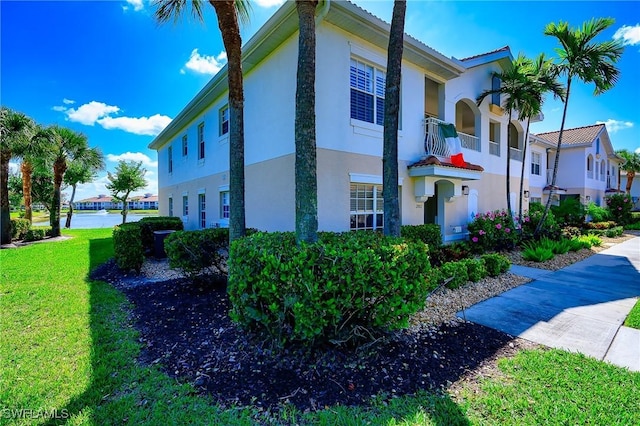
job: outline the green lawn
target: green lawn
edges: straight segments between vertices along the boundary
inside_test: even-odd
[[[254,409],[219,409],[208,398],[195,395],[190,385],[180,384],[154,367],[140,366],[136,361],[140,348],[126,313],[126,298],[108,284],[87,279],[89,271],[112,255],[111,229],[65,231],[72,239],[66,241],[36,244],[18,249],[0,250],[0,329],[3,335],[0,350],[0,424],[54,424],[58,423],[103,425],[116,424],[233,424],[250,425],[258,423],[283,424],[351,425],[370,424],[399,425],[508,424],[637,424],[640,414],[637,398],[640,393],[640,375],[574,354],[557,351],[535,351],[522,353],[515,359],[501,362],[504,378],[483,382],[480,392],[472,392],[468,386],[454,398],[450,395],[424,392],[412,397],[397,398],[387,404],[381,401],[368,408],[331,407],[315,414],[303,414],[287,408],[270,420]],[[33,420],[44,411],[71,418],[48,421],[43,417]]]
[[[637,329],[640,329],[640,298],[636,303],[627,317],[624,324],[626,326]]]

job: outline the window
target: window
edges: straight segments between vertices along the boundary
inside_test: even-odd
[[[587,157],[586,169],[587,167],[587,177],[589,178],[593,178],[593,158],[591,154]]]
[[[198,159],[204,159],[205,157],[205,150],[204,129],[204,123],[200,123],[198,126]]]
[[[383,125],[384,115],[384,102],[386,78],[386,73],[374,67],[351,58],[350,71],[351,103],[351,118],[376,124]]]
[[[350,189],[350,230],[361,230],[365,229],[374,230],[383,228],[383,208],[382,185],[362,184],[351,184]]]
[[[182,207],[183,212],[183,216],[188,216],[189,213],[188,208],[188,195],[183,195],[182,199],[183,209]]]
[[[541,174],[540,169],[541,158],[541,154],[534,152],[532,152],[531,169],[531,174],[533,175],[537,175],[539,176]]]
[[[204,229],[205,227],[206,229],[206,198],[204,193],[198,195],[199,216],[200,220],[200,227]]]
[[[600,175],[600,180],[603,181],[605,180],[606,168],[606,164],[604,160],[601,162]]]
[[[230,215],[230,214],[229,191],[222,191],[224,192],[220,192],[220,207],[221,205],[220,218],[223,219],[229,219]]]
[[[185,158],[188,154],[188,140],[187,135],[184,135],[182,138],[182,156],[185,156]]]
[[[168,200],[168,214],[170,217],[173,216],[173,199],[171,196]]]
[[[489,128],[489,153],[496,156],[500,156],[500,123],[491,121]]]
[[[168,149],[168,172],[171,173],[172,173],[173,169],[173,151],[172,146],[169,146]]]
[[[542,198],[538,197],[530,197],[530,204],[533,203],[542,203]]]
[[[499,77],[493,75],[492,80],[492,90],[495,91],[499,90],[501,87],[501,81]],[[498,106],[501,106],[500,93],[493,93],[491,96],[491,103]]]
[[[229,131],[229,110],[228,105],[226,105],[219,110],[219,135],[221,136],[227,134]]]

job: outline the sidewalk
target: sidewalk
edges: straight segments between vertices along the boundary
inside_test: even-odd
[[[468,320],[544,345],[581,353],[636,371],[640,371],[640,330],[621,326],[640,294],[640,237],[635,237],[558,271],[550,271],[514,265],[510,272],[532,278],[535,280],[470,307],[464,312],[464,317]]]

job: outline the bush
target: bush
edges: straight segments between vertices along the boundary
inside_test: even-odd
[[[469,280],[467,266],[464,262],[460,261],[461,262],[448,262],[443,264],[440,268],[441,275],[445,282],[447,282],[446,287],[453,289],[460,287],[467,283]]]
[[[582,249],[587,249],[591,248],[591,243],[585,240],[581,240],[580,238],[573,238],[570,240],[570,251],[578,251]]]
[[[559,206],[552,206],[551,210],[554,214],[556,221],[563,226],[573,226],[580,227],[584,224],[585,209],[578,198],[572,198],[566,198],[561,201]]]
[[[626,194],[614,194],[604,198],[612,219],[619,225],[625,225],[633,222],[631,210],[633,206],[633,202],[630,196]]]
[[[602,240],[596,235],[592,234],[588,234],[579,237],[578,240],[588,243],[590,245],[589,247],[595,246],[597,247],[601,245],[602,244]]]
[[[114,257],[119,268],[125,271],[134,270],[139,273],[144,261],[144,252],[141,235],[141,228],[138,223],[127,223],[113,227]]]
[[[522,233],[522,239],[527,240],[533,238],[535,230],[544,212],[544,205],[540,203],[535,202],[529,204],[529,209],[523,216],[521,225]],[[557,238],[560,233],[560,228],[552,211],[549,211],[546,217],[538,237],[542,237]]]
[[[465,259],[459,262],[465,264],[467,271],[469,281],[476,282],[481,280],[485,278],[488,274],[484,261],[480,259]]]
[[[554,256],[552,249],[543,246],[537,245],[533,242],[532,242],[525,245],[521,253],[523,259],[530,261],[539,262],[543,262],[552,259]]]
[[[476,215],[472,222],[468,224],[469,235],[471,242],[471,247],[477,252],[493,251],[513,248],[519,239],[518,233],[516,232],[519,227],[514,223],[513,219],[505,210],[500,211],[495,211]]]
[[[442,246],[442,239],[440,227],[436,224],[426,224],[422,225],[407,225],[401,226],[401,237],[411,241],[420,241],[424,243],[432,250]]]
[[[582,235],[580,228],[571,226],[566,226],[564,227],[563,227],[560,234],[561,238],[571,239],[579,236]]]
[[[640,230],[640,222],[637,222],[635,223],[624,225],[624,229],[631,230]]]
[[[605,236],[610,238],[614,238],[622,235],[624,231],[624,229],[621,225],[616,227],[605,230]]]
[[[28,230],[24,237],[24,242],[38,241],[42,240],[50,234],[51,228],[41,227],[36,227]]]
[[[430,259],[431,265],[438,267],[449,261],[458,261],[464,259],[470,258],[472,253],[468,243],[466,242],[458,242],[451,244],[442,246],[436,249],[429,249]]]
[[[591,218],[591,222],[603,222],[608,220],[611,215],[609,211],[605,208],[597,205],[592,201],[590,201],[587,206],[585,210],[586,214]],[[590,222],[587,222],[588,225]]]
[[[233,242],[230,252],[228,294],[232,305],[230,316],[245,329],[266,333],[278,346],[293,342],[314,343],[344,341],[357,337],[362,331],[383,328],[399,328],[407,325],[409,316],[423,308],[428,293],[434,286],[429,278],[430,268],[426,244],[388,237],[371,232],[353,232],[341,234],[320,233],[318,243],[297,245],[293,233],[259,233]]]
[[[31,222],[27,219],[23,219],[18,218],[18,219],[10,219],[11,229],[11,240],[23,240],[25,237],[31,226]]]
[[[584,228],[587,229],[605,230],[608,229],[615,227],[617,225],[615,221],[604,221],[600,222],[589,222],[585,223]]]
[[[143,248],[145,253],[153,252],[154,248],[154,231],[167,230],[171,230],[180,231],[184,229],[184,225],[180,217],[160,216],[143,217],[140,221],[136,222],[141,228],[141,235]]]
[[[229,232],[228,228],[211,228],[207,229],[194,231],[178,231],[168,235],[164,242],[165,248],[169,261],[170,267],[178,269],[186,275],[191,277],[205,273],[227,273],[226,263],[229,241]]]
[[[510,260],[506,257],[502,255],[498,254],[485,254],[481,256],[481,258],[485,265],[485,267],[489,276],[494,277],[499,275],[508,271],[511,265]]]

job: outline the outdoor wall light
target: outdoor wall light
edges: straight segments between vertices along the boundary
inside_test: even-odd
[[[526,190],[524,192],[524,198],[528,199],[530,195],[530,191]]]
[[[465,195],[469,195],[469,186],[463,185],[462,188],[462,194]]]
[[[590,195],[586,195],[585,199],[587,200],[585,201],[590,201],[591,199]]]

